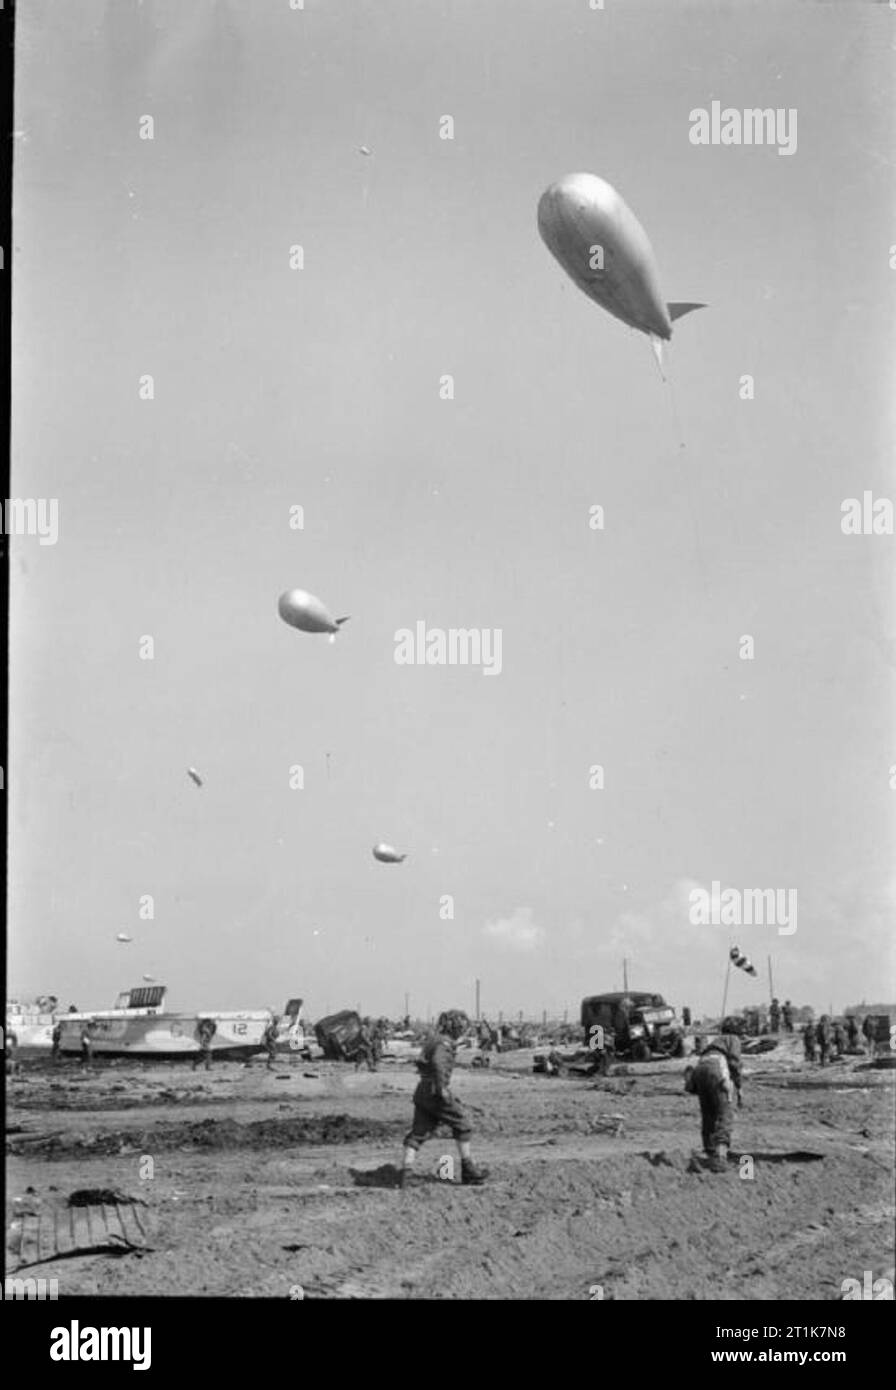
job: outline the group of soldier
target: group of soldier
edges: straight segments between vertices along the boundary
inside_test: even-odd
[[[769,1024],[771,1033],[777,1033],[783,1030],[786,1033],[794,1033],[793,1005],[789,999],[781,1006],[777,998],[773,998],[769,1010]]]
[[[828,1014],[823,1014],[817,1022],[808,1021],[802,1031],[805,1059],[814,1063],[817,1059],[823,1067],[831,1060],[836,1060],[847,1053],[867,1049],[873,1053],[875,1028],[871,1015],[865,1016],[860,1029],[858,1017],[850,1014],[844,1025],[839,1019],[832,1022]]]

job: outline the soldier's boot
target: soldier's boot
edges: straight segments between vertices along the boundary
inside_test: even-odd
[[[484,1184],[488,1176],[488,1170],[484,1168],[477,1168],[472,1159],[463,1159],[461,1167],[461,1181],[462,1185],[480,1185]]]
[[[407,1165],[401,1167],[398,1172],[398,1176],[396,1185],[399,1189],[406,1190],[419,1186],[421,1182],[421,1178],[416,1172],[413,1166]]]
[[[724,1145],[717,1145],[711,1158],[709,1166],[711,1171],[715,1173],[721,1173],[727,1171],[727,1147]]]

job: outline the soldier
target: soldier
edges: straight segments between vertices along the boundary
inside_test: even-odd
[[[805,1060],[814,1063],[815,1059],[815,1024],[810,1021],[805,1024],[802,1032],[804,1047]]]
[[[93,1041],[91,1023],[88,1021],[82,1025],[80,1036],[80,1065],[82,1069],[90,1067],[92,1060],[92,1053]]]
[[[870,1056],[874,1057],[876,1048],[875,1039],[875,1028],[872,1016],[870,1014],[865,1016],[862,1026],[862,1033],[865,1039],[867,1051]]]
[[[776,1034],[779,1032],[780,1022],[780,1006],[777,998],[772,998],[769,1014],[770,1024],[770,1031]]]
[[[785,1001],[782,1010],[782,1014],[784,1030],[787,1033],[793,1033],[794,1029],[793,1024],[793,1008],[789,999]]]
[[[197,1032],[200,1052],[193,1058],[192,1071],[196,1070],[200,1061],[204,1060],[205,1070],[210,1071],[211,1064],[212,1041],[217,1031],[216,1022],[210,1018],[204,1018],[199,1021]]]
[[[490,1066],[494,1035],[491,1028],[485,1019],[481,1019],[477,1028],[477,1033],[479,1045],[482,1056],[482,1062],[484,1066]]]
[[[51,1035],[52,1048],[51,1053],[51,1060],[53,1064],[57,1063],[60,1055],[61,1045],[62,1025],[60,1021],[55,1021]]]
[[[846,1035],[842,1024],[838,1019],[833,1026],[833,1042],[834,1054],[836,1058],[840,1058],[844,1055],[846,1048]]]
[[[725,1033],[711,1039],[702,1050],[695,1068],[687,1068],[685,1084],[687,1090],[698,1096],[701,1110],[701,1131],[704,1150],[708,1157],[711,1171],[722,1172],[726,1170],[732,1123],[732,1098],[736,1092],[738,1109],[742,1104],[741,1046],[739,1038],[732,1034]]]
[[[271,1071],[276,1055],[277,1035],[279,1019],[279,1015],[274,1014],[264,1030],[261,1041],[267,1053],[266,1069]]]
[[[822,1014],[816,1026],[816,1040],[818,1047],[820,1064],[826,1066],[831,1046],[831,1034],[829,1017]]]
[[[849,1050],[852,1052],[858,1049],[860,1035],[857,1017],[854,1015],[850,1015],[847,1020],[847,1037]]]
[[[448,1010],[439,1015],[436,1032],[427,1039],[417,1064],[420,1080],[414,1094],[414,1112],[412,1126],[404,1141],[403,1163],[399,1186],[406,1187],[410,1180],[417,1151],[425,1140],[443,1123],[450,1128],[461,1157],[461,1182],[465,1185],[480,1185],[486,1180],[487,1170],[476,1168],[471,1155],[471,1127],[463,1109],[450,1092],[450,1083],[455,1061],[456,1043],[470,1025],[467,1015],[460,1010]]]
[[[362,1061],[366,1061],[368,1071],[377,1071],[377,1060],[374,1036],[370,1024],[370,1019],[365,1017],[362,1021],[358,1039],[358,1048],[355,1059],[355,1071],[359,1069]]]
[[[5,1068],[8,1075],[15,1075],[19,1065],[17,1059],[18,1041],[17,1034],[11,1029],[7,1028],[5,1035]]]

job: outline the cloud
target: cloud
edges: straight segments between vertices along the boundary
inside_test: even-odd
[[[533,921],[531,908],[518,906],[510,917],[488,921],[483,928],[483,933],[496,943],[521,952],[530,952],[542,945],[546,938],[545,930]]]

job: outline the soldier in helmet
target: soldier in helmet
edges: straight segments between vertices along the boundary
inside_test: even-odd
[[[780,1026],[780,1006],[777,998],[773,998],[771,1002],[769,1013],[770,1029],[772,1033],[778,1033]]]
[[[814,1063],[816,1052],[816,1032],[814,1022],[810,1021],[804,1025],[802,1032],[805,1060]]]
[[[451,1093],[450,1084],[455,1062],[456,1044],[470,1026],[467,1014],[457,1010],[448,1010],[439,1015],[436,1030],[425,1042],[417,1065],[420,1080],[414,1094],[414,1115],[411,1129],[405,1138],[400,1186],[406,1187],[410,1180],[417,1151],[425,1140],[441,1125],[449,1127],[458,1147],[461,1159],[461,1182],[465,1185],[479,1185],[485,1181],[487,1170],[476,1168],[471,1155],[471,1127],[463,1108]]]
[[[838,1020],[833,1023],[832,1036],[834,1052],[834,1056],[839,1059],[845,1054],[846,1048],[846,1032],[841,1022]]]
[[[362,1062],[366,1062],[369,1071],[377,1071],[377,1050],[373,1027],[368,1016],[362,1020],[358,1036],[358,1045],[355,1057],[355,1071],[359,1069]]]
[[[701,1115],[701,1131],[704,1150],[709,1159],[709,1166],[713,1172],[725,1172],[732,1127],[732,1100],[736,1093],[738,1109],[742,1105],[741,1088],[742,1084],[740,1039],[733,1033],[723,1033],[710,1039],[702,1049],[696,1066],[687,1069],[685,1084],[687,1090],[699,1097]]]
[[[280,1016],[273,1013],[271,1019],[266,1026],[263,1032],[261,1042],[267,1054],[266,1063],[266,1069],[271,1071],[276,1057],[277,1035]]]
[[[782,1008],[782,1015],[784,1031],[787,1033],[793,1033],[794,1029],[793,1024],[793,1007],[791,1002],[788,998],[785,1002]]]
[[[18,1069],[19,1065],[17,1060],[18,1042],[18,1037],[14,1030],[7,1028],[5,1032],[5,1069],[7,1074],[14,1075]]]
[[[205,1070],[210,1071],[211,1064],[212,1041],[217,1031],[217,1026],[215,1020],[207,1017],[201,1019],[198,1025],[197,1034],[199,1045],[199,1052],[193,1059],[192,1070],[197,1070],[200,1060],[204,1060]]]
[[[819,1053],[819,1059],[822,1066],[826,1066],[830,1052],[832,1039],[829,1016],[823,1013],[816,1026],[816,1041]]]
[[[856,1015],[849,1015],[846,1026],[848,1046],[851,1053],[858,1049],[860,1035],[858,1021]]]

